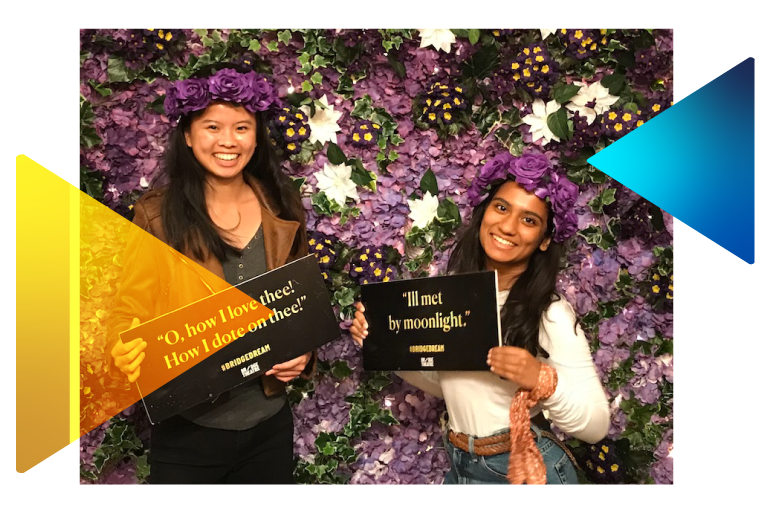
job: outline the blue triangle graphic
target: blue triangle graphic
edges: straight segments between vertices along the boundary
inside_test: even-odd
[[[754,58],[749,58],[632,132],[618,140],[589,159],[589,163],[696,230],[711,240],[748,263],[753,264],[755,259],[754,116]],[[724,130],[731,134],[725,143],[722,135]]]

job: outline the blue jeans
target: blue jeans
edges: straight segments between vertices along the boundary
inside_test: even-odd
[[[454,446],[445,435],[445,445],[451,461],[451,469],[445,476],[444,484],[508,484],[507,475],[509,452],[491,456],[482,456],[474,454],[470,443],[470,452],[466,452]],[[539,428],[532,424],[531,429],[547,470],[547,484],[578,484],[578,478],[573,464],[563,449],[550,439],[541,436]],[[497,435],[507,431],[503,430],[492,434]]]

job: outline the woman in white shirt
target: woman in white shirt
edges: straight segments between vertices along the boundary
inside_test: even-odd
[[[556,279],[562,255],[562,242],[576,232],[576,218],[572,211],[578,192],[576,185],[556,174],[544,154],[528,154],[518,157],[506,154],[493,159],[484,166],[468,191],[471,204],[476,204],[471,220],[459,238],[449,260],[448,273],[461,273],[489,269],[497,271],[504,346],[492,348],[488,356],[489,372],[399,372],[402,378],[436,396],[444,398],[449,416],[449,431],[445,443],[451,459],[451,468],[444,483],[507,483],[510,458],[510,406],[517,391],[541,392],[545,374],[557,373],[556,387],[530,410],[531,419],[543,411],[550,422],[569,435],[590,443],[596,443],[607,434],[610,419],[607,400],[592,359],[588,344],[571,307],[556,291]],[[531,434],[540,454],[539,463],[525,462],[528,466],[544,465],[541,469],[522,468],[530,472],[546,472],[546,484],[577,483],[576,472],[569,455],[555,437],[537,426],[545,424],[539,415],[531,425]],[[368,335],[363,305],[358,304],[350,333],[359,344]]]

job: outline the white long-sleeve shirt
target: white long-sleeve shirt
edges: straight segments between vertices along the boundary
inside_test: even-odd
[[[558,376],[558,384],[553,395],[530,410],[533,417],[543,409],[549,420],[560,429],[572,436],[590,443],[596,443],[608,433],[610,415],[606,396],[594,365],[588,343],[579,325],[574,333],[575,314],[569,303],[561,298],[551,304],[543,316],[539,336],[539,343],[551,356],[547,359],[541,357],[537,358],[556,369]],[[437,372],[396,372],[407,382],[445,400],[449,416],[449,425],[452,430],[483,438],[509,426],[509,407],[518,386],[488,371],[477,372],[441,371]],[[508,295],[508,290],[498,294],[498,302],[501,308]]]

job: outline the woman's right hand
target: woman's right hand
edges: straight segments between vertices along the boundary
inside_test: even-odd
[[[140,374],[140,365],[146,356],[144,350],[148,344],[141,338],[137,338],[125,344],[119,339],[111,351],[111,355],[114,361],[115,366],[118,368],[127,376],[130,383],[134,383],[138,378]],[[134,318],[130,327],[131,328],[137,327],[140,323],[139,318]]]
[[[357,310],[355,313],[351,328],[350,329],[350,333],[353,339],[358,345],[362,347],[363,341],[368,334],[368,324],[364,315],[365,307],[359,302],[355,304]]]

